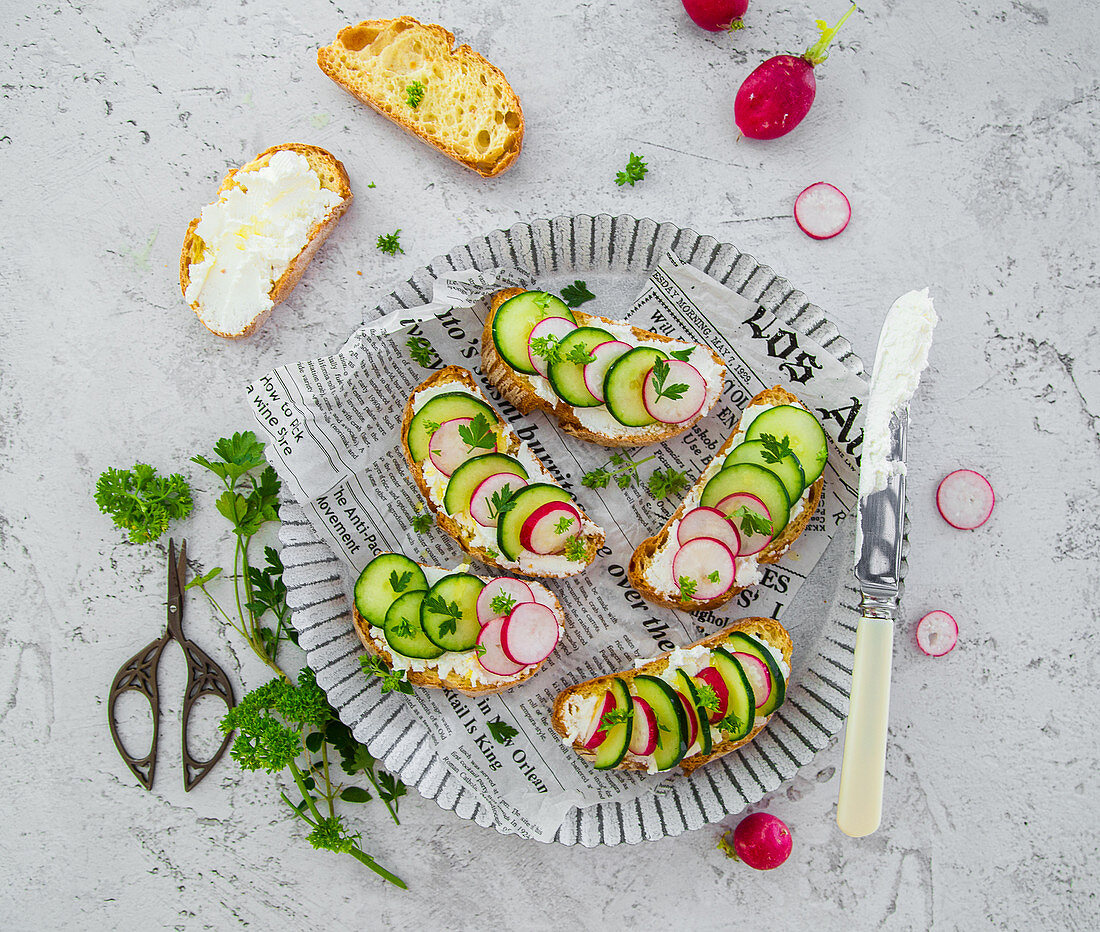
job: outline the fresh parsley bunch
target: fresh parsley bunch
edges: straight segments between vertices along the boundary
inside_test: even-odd
[[[192,512],[193,504],[191,492],[183,476],[175,472],[167,477],[157,477],[155,467],[137,462],[131,470],[108,468],[97,480],[94,498],[102,513],[110,515],[115,525],[127,532],[131,543],[147,543],[157,540],[167,529],[170,521],[186,518]]]

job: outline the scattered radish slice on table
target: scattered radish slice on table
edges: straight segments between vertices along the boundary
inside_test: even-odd
[[[499,612],[492,609],[492,601],[501,595],[514,600],[511,608],[518,604],[535,601],[531,587],[521,580],[508,577],[502,577],[491,580],[483,587],[477,599],[476,610],[479,621],[483,626],[494,618],[506,616],[509,612]]]
[[[531,364],[542,377],[548,377],[549,367],[549,360],[544,356],[534,351],[534,341],[539,338],[554,337],[558,342],[568,333],[577,328],[574,323],[565,318],[552,317],[541,320],[532,328],[528,343],[528,354]]]
[[[639,697],[632,697],[634,709],[629,749],[633,754],[641,756],[652,754],[658,744],[658,724],[655,713],[649,703]]]
[[[985,477],[975,471],[967,469],[960,469],[949,474],[941,482],[937,490],[937,507],[942,517],[952,526],[958,529],[973,530],[983,525],[990,518],[995,502],[995,495],[991,485]]]
[[[742,29],[744,25],[742,19],[749,5],[749,0],[681,0],[685,10],[694,23],[704,29],[713,32]]]
[[[770,813],[756,812],[748,816],[737,825],[733,832],[732,847],[736,857],[752,868],[759,870],[769,870],[778,867],[788,859],[792,849],[792,839],[790,831],[783,821]]]
[[[808,113],[814,101],[816,90],[814,67],[826,59],[828,46],[846,20],[856,8],[854,4],[834,27],[828,27],[824,21],[816,21],[822,37],[801,56],[787,55],[774,56],[757,67],[743,82],[736,95],[734,107],[736,125],[744,136],[756,139],[773,139],[784,135],[794,129]]]
[[[838,188],[826,182],[817,182],[804,189],[796,199],[794,207],[794,217],[799,228],[811,238],[822,240],[834,237],[845,229],[851,217],[851,210],[849,200]]]
[[[679,581],[684,577],[697,583],[691,598],[698,601],[704,601],[724,595],[733,585],[735,578],[735,559],[729,548],[723,542],[710,538],[696,538],[681,546],[673,556],[672,567],[674,588],[679,588]]]
[[[958,638],[958,626],[953,616],[943,610],[935,610],[922,617],[916,627],[916,639],[919,648],[928,656],[939,657],[948,653],[956,646]]]
[[[537,663],[547,658],[557,645],[560,633],[557,617],[550,608],[535,602],[527,602],[515,606],[502,625],[500,638],[502,649],[509,659],[521,665]]]
[[[501,633],[506,618],[501,617],[490,620],[482,629],[478,637],[478,645],[485,649],[478,656],[478,661],[485,670],[496,675],[511,676],[523,670],[526,665],[515,662],[505,654],[501,640]]]

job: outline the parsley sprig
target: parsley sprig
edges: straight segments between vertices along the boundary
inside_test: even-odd
[[[496,449],[496,436],[484,414],[479,412],[468,425],[460,425],[458,429],[460,438],[467,446],[469,451],[480,448],[490,450]]]
[[[423,337],[410,336],[406,341],[406,345],[409,351],[410,357],[421,366],[425,368],[432,368],[438,357],[429,340]]]
[[[487,729],[496,742],[503,745],[508,743],[519,734],[517,729],[503,721],[499,717],[493,721],[487,723]]]
[[[588,551],[588,546],[585,540],[578,535],[574,535],[566,539],[564,546],[564,553],[568,560],[576,562],[584,561],[587,557]]]
[[[776,463],[793,454],[789,436],[784,435],[781,441],[769,433],[763,433],[760,438],[763,447],[762,458],[767,463]]]
[[[401,229],[399,228],[391,234],[380,234],[377,239],[376,246],[380,251],[391,256],[396,256],[397,253],[405,254],[400,242],[400,237]]]
[[[631,711],[625,708],[616,707],[604,714],[601,720],[600,729],[609,729],[617,724],[630,722],[631,718]]]
[[[669,467],[664,470],[657,469],[651,474],[647,483],[648,490],[654,498],[661,499],[677,495],[688,486],[688,477],[686,472],[679,471]]]
[[[697,679],[694,684],[700,705],[708,712],[717,712],[720,706],[720,702],[717,693],[711,685],[701,680]]]
[[[588,289],[585,281],[579,280],[575,280],[573,284],[565,286],[561,291],[561,299],[571,308],[575,308],[588,301],[595,299],[596,296]]]
[[[639,480],[638,467],[648,461],[654,459],[656,455],[651,455],[638,461],[634,461],[630,453],[625,452],[613,454],[608,462],[601,466],[584,474],[582,478],[582,485],[591,489],[606,488],[612,479],[620,489],[626,489]]]
[[[670,373],[670,366],[666,359],[657,359],[654,364],[652,372],[653,378],[653,385],[657,398],[667,397],[671,400],[679,400],[690,387],[687,383],[675,383],[671,385],[665,385]]]
[[[534,354],[543,358],[550,364],[559,362],[561,358],[560,345],[560,341],[559,337],[553,334],[542,337],[536,337],[530,341],[530,351]]]
[[[423,605],[427,610],[444,616],[444,620],[439,623],[439,635],[454,634],[457,630],[457,622],[462,619],[463,614],[456,601],[446,602],[440,595],[435,595],[424,598]]]
[[[616,184],[621,187],[627,184],[633,187],[637,182],[642,180],[647,173],[648,169],[647,163],[639,156],[632,151],[629,156],[625,170],[617,173],[616,178]]]
[[[679,597],[679,602],[686,603],[692,600],[698,587],[698,583],[695,579],[682,574],[678,579]]]
[[[407,681],[405,671],[391,669],[381,658],[371,655],[365,655],[359,660],[365,674],[379,679],[382,693],[393,692],[408,694],[413,694],[412,684]]]
[[[494,492],[490,497],[488,505],[488,518],[491,520],[495,518],[498,519],[512,509],[515,504],[515,498],[516,492],[513,491],[510,483],[506,483],[500,490]]]
[[[434,523],[433,515],[429,512],[425,512],[414,516],[412,522],[412,527],[418,534],[425,534],[431,529]]]
[[[517,603],[517,599],[504,592],[500,592],[490,600],[490,610],[496,615],[507,615]]]
[[[405,88],[406,102],[410,108],[416,109],[422,101],[426,90],[424,84],[418,80],[414,80]]]
[[[740,732],[744,724],[741,718],[731,709],[723,718],[718,721],[715,725],[721,732],[731,734],[736,734]]]
[[[157,540],[167,529],[170,521],[186,518],[192,512],[193,504],[191,492],[184,477],[176,472],[166,477],[157,477],[155,467],[137,462],[131,470],[108,468],[97,480],[94,498],[102,513],[110,515],[115,525],[127,532],[131,543],[147,543]]]
[[[691,355],[696,347],[690,346],[682,350],[670,351],[670,355],[674,358],[685,362],[689,361]]]
[[[763,535],[768,535],[772,534],[773,523],[770,519],[747,505],[743,505],[727,515],[727,519],[739,527],[742,532],[748,535],[758,534]]]
[[[575,521],[575,519],[567,516],[564,516],[558,520],[554,527],[555,533],[559,535],[564,534]]]

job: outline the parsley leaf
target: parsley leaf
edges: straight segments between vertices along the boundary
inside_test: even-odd
[[[94,498],[102,513],[110,515],[116,526],[127,531],[131,543],[145,543],[157,540],[167,529],[170,521],[186,518],[192,512],[193,502],[187,482],[181,474],[174,473],[166,477],[157,477],[155,468],[146,464],[136,463],[131,471],[109,468],[97,479]]]
[[[404,591],[412,580],[412,571],[406,571],[399,575],[395,570],[391,572],[389,579],[390,587],[394,593],[399,593]]]
[[[414,636],[415,630],[410,620],[406,618],[394,625],[393,630],[394,634],[400,638],[410,639]]]
[[[460,438],[466,444],[470,451],[479,448],[490,450],[496,449],[496,435],[492,430],[488,421],[483,413],[478,413],[468,425],[460,425],[458,429]]]
[[[580,345],[573,345],[565,358],[569,361],[582,366],[594,361],[595,358],[593,354]]]
[[[432,527],[434,523],[433,515],[429,512],[414,516],[412,523],[412,527],[417,533],[422,534],[427,533]]]
[[[517,603],[517,599],[504,592],[500,592],[490,600],[490,610],[497,615],[507,615]]]
[[[393,670],[377,656],[363,656],[360,661],[363,671],[369,676],[377,677],[381,684],[381,691],[384,693],[392,691],[412,695],[413,691],[412,684],[407,681],[405,670]]]
[[[577,534],[565,540],[564,553],[568,560],[576,562],[584,561],[587,557],[588,549],[587,543]]]
[[[604,466],[585,473],[582,478],[582,485],[586,487],[594,489],[607,487],[611,478],[611,474]]]
[[[395,256],[398,253],[404,254],[404,250],[401,245],[399,237],[401,232],[400,228],[393,233],[386,235],[379,235],[375,246],[382,252],[391,256]]]
[[[781,442],[773,434],[763,433],[760,438],[763,448],[762,459],[767,463],[776,463],[793,454],[789,436],[784,435]]]
[[[457,630],[457,621],[462,619],[463,615],[456,601],[446,602],[441,596],[435,595],[424,599],[423,606],[429,611],[445,616],[443,621],[439,622],[439,631],[441,635],[455,634]]]
[[[600,729],[609,729],[617,724],[630,722],[631,718],[631,713],[629,709],[616,707],[605,713],[601,720]]]
[[[679,601],[685,603],[691,601],[696,591],[698,584],[696,580],[687,576],[680,576],[678,581],[679,593]]]
[[[700,705],[708,712],[717,712],[720,706],[720,701],[714,688],[709,684],[700,680],[696,680],[694,685],[698,696]]]
[[[429,436],[439,429],[441,425],[438,421],[428,420],[423,421],[423,427],[425,431]]]
[[[564,534],[567,529],[574,523],[574,518],[563,516],[555,525],[554,529],[556,534]]]
[[[670,354],[673,358],[682,361],[688,362],[695,347],[693,346],[682,350],[675,351],[671,351]]]
[[[536,337],[530,341],[530,351],[535,354],[547,360],[548,363],[555,363],[560,361],[560,341],[558,337],[552,333],[544,337]]]
[[[669,466],[666,470],[656,470],[650,475],[647,485],[649,492],[655,498],[659,499],[677,495],[688,486],[688,475]]]
[[[416,109],[422,101],[425,94],[425,86],[420,80],[414,80],[405,88],[406,102],[410,108]]]
[[[411,358],[424,368],[432,368],[437,356],[429,340],[423,337],[417,337],[409,336],[406,343]],[[383,248],[381,244],[382,237],[380,237],[379,249]]]
[[[624,489],[639,480],[638,467],[656,456],[652,455],[641,460],[634,461],[629,453],[613,454],[607,464],[584,474],[581,481],[583,486],[594,489],[607,487],[613,477],[618,487]]]
[[[721,732],[733,734],[739,733],[743,727],[743,720],[731,710],[721,720],[714,724]]]
[[[490,733],[496,742],[500,744],[507,744],[518,734],[518,730],[512,726],[504,722],[499,718],[491,722],[487,723],[487,728]]]
[[[561,296],[564,302],[571,308],[575,308],[588,301],[595,299],[595,295],[588,289],[585,282],[581,280],[575,280],[573,285],[568,285],[563,288],[561,292]]]
[[[715,570],[707,575],[707,579],[712,582],[715,583],[719,582],[720,574],[718,570]]]
[[[647,173],[648,169],[647,163],[639,156],[631,152],[624,171],[617,173],[616,178],[616,185],[623,186],[628,184],[633,187],[637,182],[642,180]]]
[[[768,535],[772,534],[772,521],[763,515],[744,504],[727,515],[727,519],[736,525],[740,522],[740,530],[747,535],[759,534]]]
[[[675,383],[667,387],[665,383],[670,373],[669,363],[663,359],[657,359],[653,367],[653,386],[656,392],[657,398],[666,397],[672,400],[679,400],[690,387],[687,383]]]
[[[515,492],[513,492],[510,483],[506,483],[502,488],[491,495],[488,505],[488,519],[498,518],[502,516],[513,508],[515,504]]]

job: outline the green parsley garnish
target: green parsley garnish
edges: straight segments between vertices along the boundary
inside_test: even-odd
[[[673,358],[687,362],[689,359],[695,347],[689,347],[685,349],[676,351],[671,351],[670,354]]]
[[[742,720],[731,710],[720,720],[715,725],[721,732],[734,734],[738,733],[742,730],[743,724]]]
[[[544,337],[536,337],[530,341],[530,348],[531,352],[545,359],[549,365],[560,361],[560,340],[556,335],[551,334]]]
[[[414,80],[405,88],[406,102],[410,108],[416,109],[422,101],[425,94],[425,86],[420,80]]]
[[[589,488],[595,489],[607,487],[613,478],[619,488],[624,489],[639,480],[637,469],[641,465],[656,457],[652,455],[638,461],[634,461],[629,453],[613,454],[609,462],[598,468],[585,473],[582,477],[582,485]]]
[[[490,733],[496,742],[500,744],[507,744],[518,734],[518,730],[498,718],[492,722],[487,723],[487,728]]]
[[[484,414],[479,412],[468,425],[460,425],[458,429],[461,440],[466,444],[470,451],[479,448],[493,450],[496,445],[496,436]]]
[[[652,497],[659,499],[669,497],[679,493],[688,485],[688,475],[669,466],[666,470],[656,470],[650,475],[647,485]]]
[[[700,705],[708,712],[714,712],[718,711],[720,704],[717,694],[713,687],[709,684],[700,680],[696,680],[694,685],[697,693]]]
[[[411,358],[424,368],[431,368],[437,357],[430,341],[422,337],[408,337],[406,344]],[[383,248],[381,244],[382,237],[380,237],[379,249]]]
[[[186,518],[192,512],[193,502],[188,484],[181,474],[175,473],[165,477],[157,477],[155,467],[137,462],[131,471],[109,468],[98,477],[94,497],[102,513],[110,515],[116,526],[127,531],[131,543],[145,543],[157,540],[167,529],[170,521]]]
[[[656,391],[657,398],[666,397],[672,400],[679,400],[690,387],[687,383],[675,383],[668,386],[664,385],[671,371],[667,360],[659,359],[654,362],[652,373],[654,390]]]
[[[513,508],[515,503],[515,493],[512,491],[510,483],[506,483],[502,488],[491,495],[488,506],[488,515],[489,519],[498,518],[502,516]]]
[[[691,601],[696,591],[698,583],[695,579],[685,576],[680,576],[678,581],[679,591],[679,601],[685,603]]]
[[[616,178],[616,185],[623,186],[627,184],[633,187],[637,182],[642,180],[647,173],[648,169],[647,163],[639,156],[631,151],[626,167],[624,171],[617,173]]]
[[[605,729],[609,729],[617,724],[630,722],[631,718],[631,711],[624,708],[614,708],[604,714],[601,720],[600,728]]]
[[[571,561],[578,562],[586,559],[588,547],[586,543],[578,534],[566,539],[564,549],[565,556]]]
[[[381,691],[384,693],[392,691],[412,695],[413,691],[412,684],[405,679],[405,671],[392,669],[388,666],[377,656],[363,656],[360,661],[363,671],[369,676],[377,677],[381,683]]]
[[[396,571],[391,571],[389,579],[391,588],[394,593],[399,593],[404,591],[412,580],[412,571],[406,571],[399,576]]]
[[[760,438],[763,448],[762,459],[767,463],[775,463],[793,454],[789,436],[784,435],[781,442],[773,434],[763,433]]]
[[[391,256],[395,256],[399,252],[404,254],[404,251],[400,244],[399,236],[402,229],[398,228],[394,233],[386,235],[379,235],[376,244],[377,248],[381,251]]]
[[[566,355],[566,360],[581,366],[587,365],[588,363],[593,362],[595,358],[593,354],[580,345],[574,345]]]
[[[736,525],[740,522],[740,530],[747,535],[759,534],[766,535],[772,534],[772,522],[763,515],[746,505],[742,505],[731,513],[726,518]]]
[[[569,517],[563,516],[556,524],[554,529],[556,534],[564,534],[567,529],[573,524],[575,519]]]
[[[453,634],[457,632],[457,621],[462,619],[462,612],[455,601],[447,602],[440,596],[436,595],[425,598],[422,604],[429,611],[445,616],[439,626],[440,635]]]
[[[713,583],[717,583],[720,579],[720,575],[719,571],[715,570],[708,574],[707,579]]]
[[[507,615],[517,603],[517,599],[504,592],[499,592],[490,602],[490,609],[496,615]]]
[[[595,299],[595,295],[588,289],[585,282],[581,280],[575,280],[573,285],[568,285],[563,288],[561,292],[562,299],[570,308],[575,308],[588,301]]]
[[[435,522],[430,511],[426,511],[423,515],[418,515],[413,518],[412,528],[418,534],[427,534],[432,528],[432,526]]]

